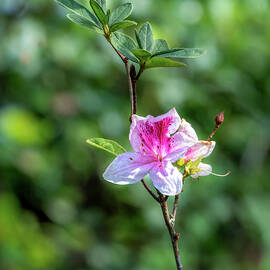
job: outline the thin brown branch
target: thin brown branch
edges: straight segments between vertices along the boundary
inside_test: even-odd
[[[178,241],[180,237],[180,234],[175,232],[173,223],[171,221],[168,209],[167,202],[168,201],[164,201],[162,199],[160,203],[164,219],[166,226],[170,235],[172,245],[174,253],[175,260],[177,268],[177,270],[182,270],[183,267],[181,262],[178,245]]]
[[[175,221],[178,204],[178,202],[180,195],[181,194],[177,194],[176,196],[175,194],[175,197],[173,209],[171,216],[171,220],[172,219]]]
[[[147,184],[143,178],[141,181],[145,188],[149,193],[156,201],[160,203],[160,201],[159,197],[156,196]]]

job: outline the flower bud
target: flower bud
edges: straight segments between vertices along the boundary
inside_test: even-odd
[[[222,124],[224,120],[224,112],[220,112],[222,113],[217,114],[215,118],[216,125],[218,126]]]

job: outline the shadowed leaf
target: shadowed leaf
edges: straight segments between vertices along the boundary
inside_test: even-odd
[[[73,22],[83,27],[85,27],[89,29],[93,30],[99,33],[103,34],[103,33],[100,29],[96,27],[96,25],[91,22],[83,17],[79,16],[75,14],[67,14],[67,18]]]
[[[100,5],[94,0],[90,0],[90,4],[95,14],[103,26],[104,25],[106,24],[106,20],[107,18],[105,13]]]
[[[168,58],[196,58],[202,56],[205,52],[205,50],[198,48],[175,48],[177,49],[173,49],[163,52],[155,53],[154,56],[156,56]]]
[[[75,14],[85,18],[94,24],[98,27],[100,27],[101,26],[96,17],[85,7],[73,0],[55,0],[57,3],[70,11]]]
[[[122,21],[128,17],[131,14],[133,7],[131,3],[126,3],[122,5],[121,5],[118,7],[113,11],[112,12],[109,21],[109,25],[114,25],[112,24],[118,23]]]
[[[156,39],[154,42],[154,47],[153,45],[152,53],[154,54],[164,51],[168,51],[169,49],[167,42],[163,39]]]
[[[152,48],[154,44],[153,34],[151,26],[149,22],[145,22],[147,23],[143,24],[139,31],[135,31],[137,41],[141,49],[147,50],[147,51],[151,52]]]
[[[137,23],[133,21],[126,20],[118,23],[113,24],[110,28],[110,31],[113,32],[118,31],[116,30],[122,29],[128,27],[137,25]]]
[[[146,62],[145,69],[149,68],[166,67],[182,67],[186,66],[186,64],[179,62],[164,58],[157,57],[153,57],[153,58]]]
[[[137,46],[134,40],[128,36],[120,32],[116,32],[111,35],[111,40],[114,46],[126,57],[134,62],[139,63],[139,61],[130,50],[137,49]]]

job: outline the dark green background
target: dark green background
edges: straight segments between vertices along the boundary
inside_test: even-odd
[[[0,270],[127,270],[166,270],[175,269],[172,250],[159,206],[146,192],[140,183],[127,186],[119,186],[106,182],[102,178],[103,171],[113,158],[110,154],[90,147],[84,142],[91,137],[103,137],[116,140],[131,151],[128,140],[129,124],[129,94],[123,65],[102,37],[72,23],[65,18],[66,10],[49,0],[0,0],[0,229]],[[246,270],[250,269],[265,270],[270,269],[270,204],[269,157],[270,49],[270,6],[268,0],[213,0],[209,1],[183,0],[168,1],[160,0],[134,0],[134,12],[130,18],[140,22],[151,21],[156,38],[165,38],[172,47],[203,47],[209,52],[199,59],[188,61],[188,68],[180,68],[147,70],[138,84],[138,114],[160,115],[175,106],[181,116],[192,124],[201,139],[206,138],[212,130],[216,113],[225,110],[225,121],[215,137],[217,144],[215,151],[207,160],[217,173],[225,173],[227,169],[232,171],[230,176],[223,178],[212,176],[202,177],[200,181],[186,181],[181,198],[176,227],[181,233],[181,250],[183,263],[186,270]],[[109,6],[115,6],[121,1],[109,1]]]

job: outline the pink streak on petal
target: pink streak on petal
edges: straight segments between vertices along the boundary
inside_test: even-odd
[[[149,171],[154,165],[153,161],[147,157],[140,155],[142,154],[131,152],[126,152],[116,157],[110,165],[108,166],[103,175],[104,179],[108,181],[113,183],[122,185],[127,184],[132,184],[137,182],[141,180]]]
[[[173,166],[170,162],[166,162],[160,163],[157,162],[154,167],[150,170],[150,177],[154,185],[162,194],[170,196],[175,195],[180,193],[182,189],[182,175],[177,168]]]
[[[187,151],[190,151],[190,147],[195,144],[194,143],[193,139],[184,133],[175,133],[170,139],[170,146],[171,144],[170,150],[165,159],[166,160],[173,162],[175,162],[181,158],[185,155]]]
[[[169,152],[171,147],[170,140],[170,134],[174,133],[178,129],[180,122],[180,118],[174,108],[167,113],[157,117],[150,116],[150,115],[145,118],[139,117],[136,115],[132,115],[132,123],[130,131],[130,141],[132,146],[135,151],[140,152],[144,155],[150,155],[154,158],[158,159],[163,157]]]

